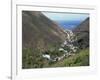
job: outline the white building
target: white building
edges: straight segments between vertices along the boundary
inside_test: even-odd
[[[59,48],[59,51],[64,51],[64,49],[63,48]]]
[[[42,55],[43,57],[44,58],[51,60],[51,59],[50,55],[45,54]]]

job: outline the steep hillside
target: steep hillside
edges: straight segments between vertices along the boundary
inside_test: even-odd
[[[40,12],[28,11],[23,11],[22,14],[22,32],[23,36],[22,40],[23,44],[23,48],[30,48],[28,47],[35,48],[39,48],[41,47],[46,49],[53,45],[54,46],[58,44],[58,45],[64,41],[65,37],[63,30],[55,23],[49,19]]]
[[[77,41],[79,48],[83,48],[81,49],[89,47],[89,18],[88,18],[85,20],[78,26],[73,30],[73,32],[76,36],[77,37]]]
[[[65,40],[65,34],[64,32],[56,23],[49,19],[40,12],[36,11],[35,12],[33,11],[23,11],[22,14],[22,63],[23,63],[22,67],[25,68],[33,68],[46,67],[44,66],[48,65],[48,61],[46,60],[42,57],[43,53],[47,53],[48,50],[51,51],[55,50],[59,48],[62,42],[63,43]]]

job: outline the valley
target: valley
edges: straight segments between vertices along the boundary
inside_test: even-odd
[[[86,19],[82,22],[76,27],[72,30],[68,29],[64,29],[58,24],[54,21],[50,19],[43,14],[39,11],[23,11],[22,14],[22,68],[24,69],[37,68],[41,68],[58,67],[62,67],[79,66],[89,66],[89,18]]]

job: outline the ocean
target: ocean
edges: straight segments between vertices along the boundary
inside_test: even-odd
[[[81,22],[82,21],[58,21],[56,22],[60,25],[59,26],[65,29],[73,30],[74,28],[78,26]]]

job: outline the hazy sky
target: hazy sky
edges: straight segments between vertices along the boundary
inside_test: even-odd
[[[65,20],[68,21],[82,21],[86,19],[88,16],[89,18],[89,14],[75,13],[66,13],[68,12],[64,13],[60,13],[48,12],[42,12],[44,15],[53,20],[60,21],[64,20],[65,22]]]

